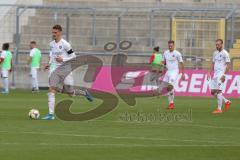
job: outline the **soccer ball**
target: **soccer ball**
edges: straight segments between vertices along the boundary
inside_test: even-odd
[[[40,113],[39,110],[35,109],[32,109],[30,110],[28,115],[30,119],[38,119],[40,117]]]

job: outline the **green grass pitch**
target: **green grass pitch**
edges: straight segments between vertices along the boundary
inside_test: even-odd
[[[52,121],[34,120],[30,120],[27,115],[30,108],[36,108],[40,110],[41,115],[47,114],[47,98],[46,91],[42,91],[37,94],[33,94],[29,91],[16,90],[7,95],[0,95],[0,159],[5,160],[13,160],[17,159],[32,160],[41,160],[45,159],[60,160],[71,160],[75,159],[92,160],[121,160],[125,159],[130,160],[193,160],[216,160],[226,159],[233,160],[238,160],[240,156],[240,114],[239,109],[240,103],[240,99],[232,99],[232,105],[229,111],[220,115],[212,115],[211,112],[216,108],[216,99],[212,98],[201,98],[175,97],[175,103],[176,109],[173,111],[164,111],[168,101],[166,97],[139,98],[135,107],[130,107],[120,99],[118,107],[112,112],[100,118],[84,122],[69,122],[58,119]],[[183,114],[190,115],[192,119],[180,120],[167,120],[157,118],[146,121],[132,118],[122,118],[127,113],[132,116],[137,115],[137,113],[146,114],[154,114],[159,113],[168,115]],[[74,97],[75,102],[71,108],[72,112],[83,112],[97,106],[102,101],[95,99],[94,103],[90,103],[83,97]],[[58,94],[56,101],[69,97]]]

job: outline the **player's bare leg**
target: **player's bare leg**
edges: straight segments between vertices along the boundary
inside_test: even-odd
[[[93,100],[93,98],[87,90],[76,89],[74,90],[73,91],[72,86],[66,85],[65,86],[64,84],[63,89],[60,89],[52,87],[49,88],[48,99],[49,114],[42,118],[44,120],[53,120],[55,119],[54,115],[55,105],[55,93],[58,92],[68,94],[70,96],[84,96],[86,97],[88,101],[92,102]]]

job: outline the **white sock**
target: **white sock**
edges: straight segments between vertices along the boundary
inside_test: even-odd
[[[169,104],[172,103],[174,103],[174,90],[173,90],[169,92],[168,93],[168,98]]]
[[[39,79],[35,78],[35,87],[38,91],[39,89],[38,84],[38,80]]]
[[[217,96],[218,109],[221,110],[222,108],[223,98],[222,93],[218,93]]]
[[[35,80],[32,76],[31,80],[32,88],[35,88]]]
[[[54,114],[55,100],[55,93],[53,93],[49,92],[48,95],[48,100],[49,114]]]
[[[39,89],[38,85],[38,81],[37,78],[33,78],[32,76],[32,88],[34,88],[38,90]]]
[[[5,91],[8,92],[9,90],[9,85],[8,78],[3,78],[3,82]]]

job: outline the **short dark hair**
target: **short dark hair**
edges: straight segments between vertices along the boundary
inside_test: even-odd
[[[157,46],[153,48],[154,51],[159,52],[159,46]]]
[[[218,41],[222,43],[220,44],[223,44],[223,40],[221,39],[217,39],[216,42],[218,42]]]
[[[176,43],[172,40],[170,40],[169,39],[168,44],[169,44],[173,43],[172,44]]]
[[[36,45],[37,44],[36,41],[31,41],[30,44],[35,44]]]
[[[62,29],[61,25],[56,24],[56,25],[53,26],[52,29],[55,29],[59,31],[62,31]]]
[[[10,43],[4,43],[2,46],[2,50],[8,50],[10,45],[8,44]]]

